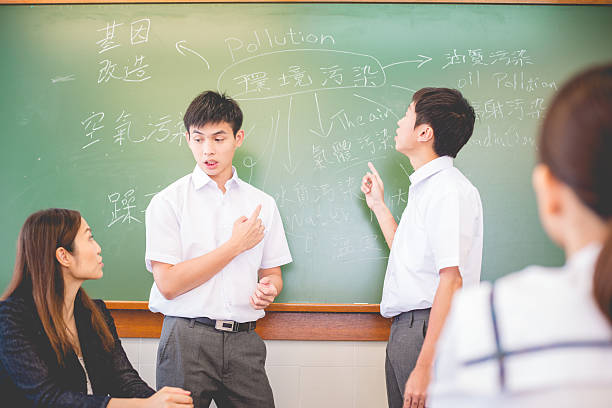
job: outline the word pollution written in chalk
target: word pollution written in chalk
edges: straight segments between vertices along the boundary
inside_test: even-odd
[[[333,35],[308,33],[300,31],[295,31],[290,27],[288,31],[280,34],[276,33],[271,33],[268,28],[258,31],[256,30],[252,32],[252,37],[247,40],[234,37],[229,37],[224,40],[233,63],[238,59],[240,59],[259,52],[272,50],[278,47],[302,45],[313,46],[313,45],[332,46],[336,43]]]
[[[523,90],[530,93],[540,89],[546,89],[557,90],[557,85],[555,80],[549,81],[542,79],[538,76],[535,77],[527,75],[522,71],[518,72],[497,72],[493,74],[493,78],[495,79],[497,88],[500,89]]]

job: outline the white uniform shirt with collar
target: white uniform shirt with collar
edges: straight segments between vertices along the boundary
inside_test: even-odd
[[[492,285],[488,282],[457,295],[438,343],[433,379],[429,392],[429,407],[473,408],[484,407],[586,407],[590,408],[609,407],[612,401],[612,328],[594,302],[592,291],[593,269],[602,246],[595,244],[584,248],[570,258],[565,266],[558,268],[530,267],[521,272],[502,277],[494,284],[493,301],[501,352],[508,353],[500,364],[492,316],[491,299]]]
[[[439,271],[444,268],[458,266],[463,280],[463,287],[478,285],[480,279],[483,238],[483,224],[482,205],[478,191],[462,173],[453,166],[453,159],[447,155],[435,159],[422,166],[410,176],[411,184],[409,188],[408,202],[394,236],[385,277],[381,306],[381,314],[386,317],[392,317],[404,312],[431,307],[439,281]]]
[[[166,315],[190,318],[200,317],[241,322],[254,321],[264,316],[264,310],[255,310],[249,302],[250,296],[254,293],[258,279],[258,270],[280,266],[292,261],[279,212],[274,199],[270,196],[238,178],[235,168],[231,179],[225,183],[225,195],[212,179],[196,166],[193,172],[176,181],[154,196],[146,211],[146,268],[152,273],[151,261],[175,264],[203,255],[217,248],[231,237],[234,222],[241,216],[250,217],[259,203],[263,206],[259,215],[265,228],[264,238],[259,244],[235,257],[232,261],[205,283],[171,300],[164,298],[154,282],[151,289],[149,303],[150,310]]]

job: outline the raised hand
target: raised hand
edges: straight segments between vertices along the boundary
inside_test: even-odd
[[[380,176],[372,163],[368,161],[368,166],[371,172],[367,172],[362,179],[361,190],[365,195],[367,206],[374,211],[378,206],[384,205],[384,185]]]
[[[261,210],[261,203],[254,211],[250,218],[243,216],[237,219],[234,223],[231,238],[238,247],[240,253],[250,249],[256,245],[263,239],[265,228],[260,218],[258,218]]]

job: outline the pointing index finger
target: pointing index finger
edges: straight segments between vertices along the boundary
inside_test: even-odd
[[[378,181],[381,181],[381,178],[379,174],[372,163],[370,162],[368,162],[368,166]]]
[[[373,162],[368,162],[368,166],[372,172],[373,173],[378,176],[378,172],[377,171],[372,163]]]
[[[260,213],[262,205],[260,203],[256,208],[253,213],[249,219],[251,221],[253,221],[257,219]]]

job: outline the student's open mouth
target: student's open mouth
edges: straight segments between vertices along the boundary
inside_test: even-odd
[[[213,160],[208,160],[204,162],[204,163],[207,169],[214,169],[218,166],[218,162],[217,162]]]

